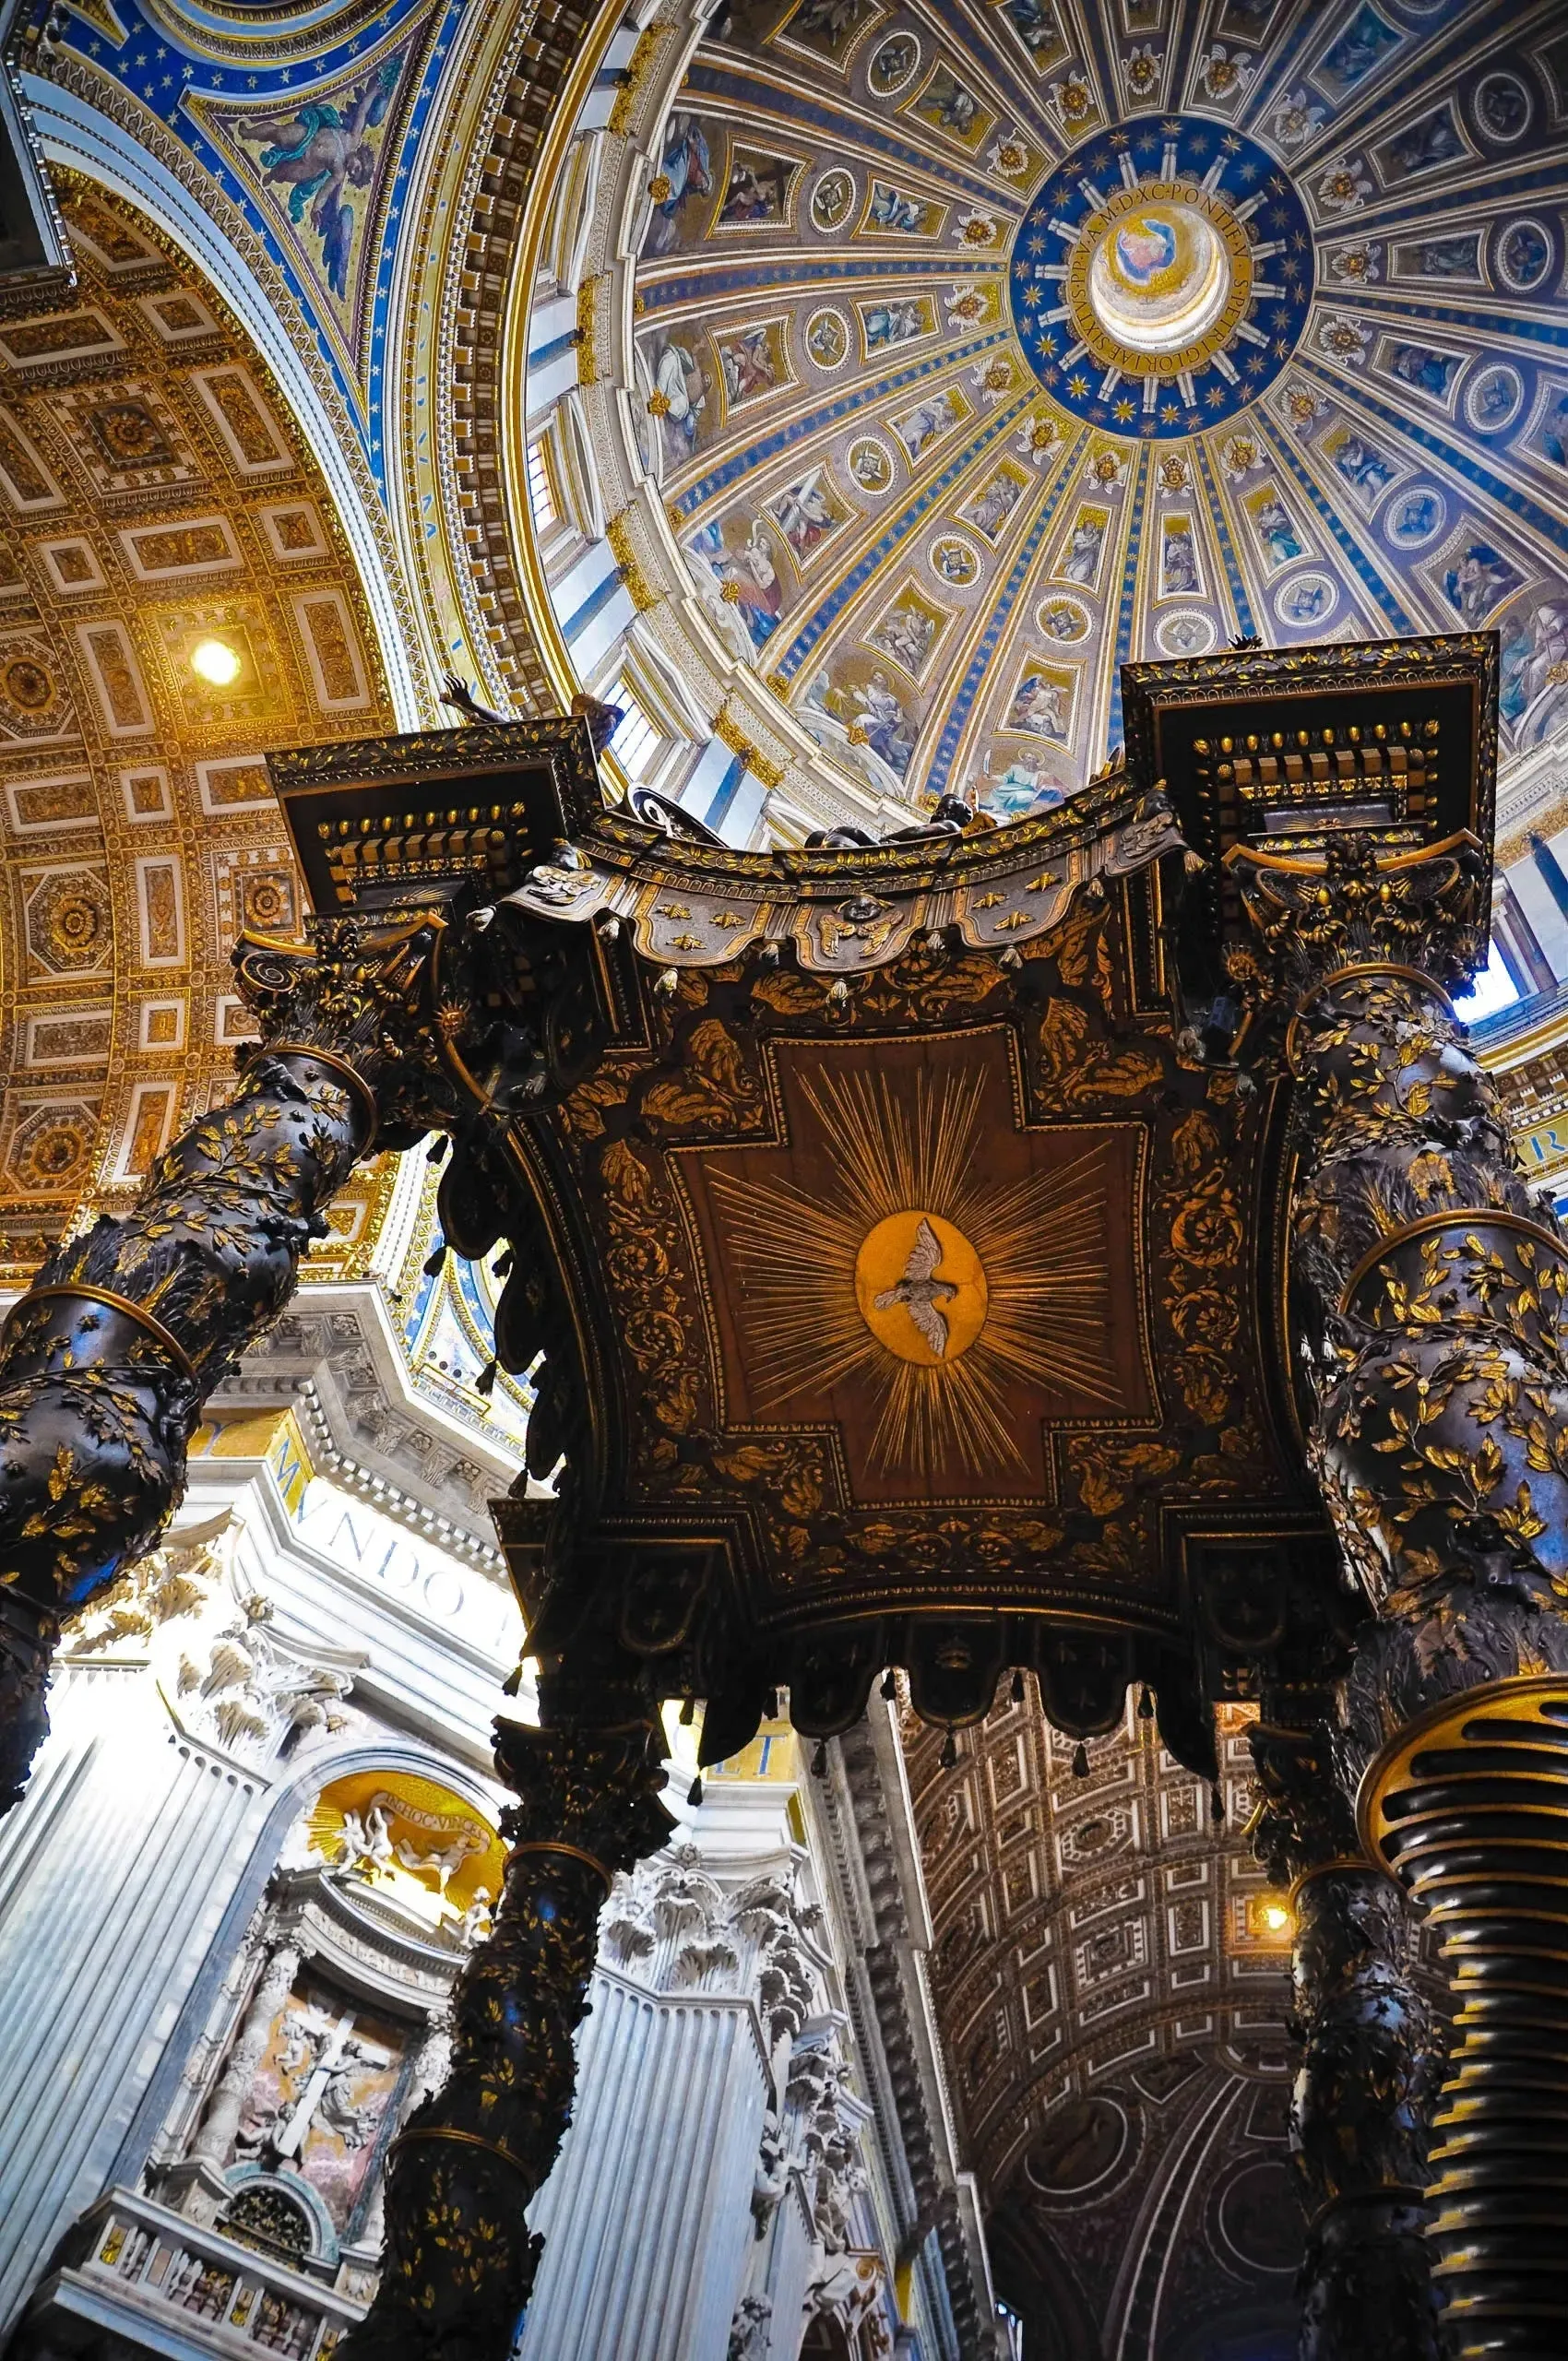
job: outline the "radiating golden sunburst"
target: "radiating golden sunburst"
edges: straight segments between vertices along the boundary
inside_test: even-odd
[[[869,1388],[876,1409],[870,1463],[931,1476],[958,1460],[996,1470],[1027,1468],[1017,1435],[1016,1387],[1066,1393],[1088,1407],[1121,1408],[1121,1390],[1106,1358],[1111,1315],[1102,1145],[1092,1146],[1057,1172],[1003,1181],[988,1171],[981,1113],[984,1076],[979,1073],[915,1076],[913,1092],[896,1092],[885,1073],[825,1075],[797,1086],[837,1158],[829,1188],[814,1193],[790,1181],[756,1181],[716,1171],[711,1185],[724,1204],[755,1400],[765,1418],[847,1382]],[[927,1343],[907,1305],[893,1299],[923,1219],[943,1251],[932,1275],[947,1334],[939,1350]]]

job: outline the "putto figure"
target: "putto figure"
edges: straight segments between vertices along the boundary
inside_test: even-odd
[[[306,102],[293,117],[267,118],[245,129],[241,136],[262,144],[259,160],[266,183],[289,187],[288,210],[291,220],[299,226],[310,203],[310,229],[318,236],[329,287],[339,301],[347,301],[347,273],[357,216],[345,190],[368,188],[374,174],[376,151],[368,136],[384,122],[401,70],[401,58],[390,57],[354,92],[345,115],[330,103]]]

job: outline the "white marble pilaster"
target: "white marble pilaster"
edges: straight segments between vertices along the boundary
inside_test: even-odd
[[[804,2324],[806,2298],[817,2254],[814,2225],[804,2177],[798,2168],[791,2172],[790,2185],[773,2225],[764,2290],[771,2308],[766,2346],[767,2361],[797,2361]]]
[[[724,1998],[666,1999],[600,1971],[594,1980],[594,2012],[584,2042],[578,2110],[558,2165],[529,2218],[547,2240],[518,2361],[723,2361],[753,2227],[748,2199],[766,2097],[765,2061],[750,2002]]]
[[[54,1726],[25,1801],[0,1826],[0,2336],[4,2335],[64,2226],[97,2197],[250,1851],[267,1808],[266,1784],[181,1740],[135,1671],[104,1668],[72,1673],[51,1700]]]
[[[811,1997],[788,1859],[728,1861],[722,1883],[692,1845],[680,1843],[620,1882],[605,1911],[600,1958],[580,2054],[577,2111],[556,2167],[529,2216],[547,2242],[520,2348],[520,2361],[726,2361],[734,2313],[752,2267],[755,2233],[752,2204],[765,2112],[774,2102],[775,2051],[802,2023]]]

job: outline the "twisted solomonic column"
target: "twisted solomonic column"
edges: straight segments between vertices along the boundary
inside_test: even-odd
[[[1441,2029],[1415,1973],[1416,1930],[1397,1886],[1360,1853],[1352,1811],[1336,1782],[1326,1699],[1265,1693],[1265,1715],[1252,1727],[1251,1744],[1264,1800],[1253,1828],[1254,1846],[1276,1886],[1289,1886],[1295,1922],[1292,2028],[1302,2047],[1291,2100],[1291,2157],[1308,2219],[1307,2245],[1299,2286],[1303,2307],[1299,2361],[1436,2361],[1437,2315],[1424,2232],[1426,2143],[1443,2058]],[[1290,1714],[1304,1703],[1322,1712]]]
[[[354,917],[316,922],[310,949],[244,940],[236,955],[242,989],[264,1022],[265,1045],[249,1057],[233,1097],[190,1125],[158,1159],[131,1213],[98,1221],[57,1249],[9,1314],[0,1337],[0,1812],[17,1801],[47,1725],[43,1695],[62,1616],[82,1606],[153,1544],[184,1489],[186,1446],[207,1396],[293,1292],[302,1253],[327,1228],[324,1208],[379,1139],[398,1145],[438,1119],[443,1086],[430,1022],[420,1014],[435,924],[419,915],[385,925]]]
[[[1371,1613],[1340,1690],[1336,1750],[1344,1792],[1358,1795],[1360,1835],[1438,1930],[1455,2009],[1454,2045],[1434,2121],[1427,2199],[1444,2349],[1455,2358],[1568,2353],[1568,1378],[1563,1320],[1568,1247],[1517,1172],[1493,1084],[1470,1053],[1443,985],[1479,962],[1483,866],[1470,838],[1380,859],[1368,840],[1347,836],[1317,860],[1280,860],[1239,848],[1228,857],[1253,927],[1253,948],[1232,956],[1242,990],[1294,1008],[1285,1051],[1296,1082],[1291,1259],[1297,1314],[1318,1398],[1311,1453],[1350,1574]]]
[[[524,2211],[551,2169],[571,2114],[576,2075],[574,2036],[584,2015],[597,1955],[599,1917],[614,1875],[666,1842],[671,1823],[657,1799],[664,1783],[662,1731],[639,1717],[616,1727],[497,1726],[496,1773],[518,1798],[501,1823],[512,1847],[492,1935],[472,1952],[453,1993],[451,2064],[446,2082],[416,2109],[391,2145],[385,2196],[386,2239],[378,2290],[369,2315],[339,2346],[339,2361],[507,2361],[534,2279],[542,2240],[529,2232]],[[541,1704],[551,1705],[549,1680],[541,1685]]]

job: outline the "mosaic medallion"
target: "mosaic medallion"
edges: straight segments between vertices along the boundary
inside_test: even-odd
[[[1015,234],[1009,278],[1013,319],[1028,361],[1055,400],[1088,422],[1144,436],[1177,437],[1235,414],[1274,381],[1300,340],[1311,295],[1311,240],[1304,208],[1273,158],[1257,143],[1203,120],[1148,116],[1086,144],[1045,181]]]

